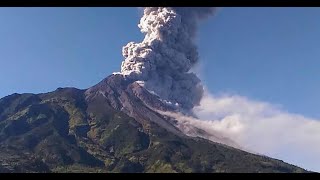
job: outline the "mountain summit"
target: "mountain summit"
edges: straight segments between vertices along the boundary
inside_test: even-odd
[[[74,88],[59,88],[53,92],[41,94],[14,94],[0,99],[0,172],[307,172],[303,169],[268,157],[256,155],[219,143],[210,141],[200,137],[189,137],[174,125],[175,121],[153,110],[155,108],[165,111],[171,111],[172,107],[162,102],[153,94],[147,91],[136,82],[129,83],[120,75],[111,75],[96,85],[86,90],[81,90]],[[206,132],[194,129],[205,136]]]
[[[198,22],[214,13],[215,8],[209,7],[186,8],[178,7],[145,7],[143,15],[138,26],[145,35],[144,40],[139,43],[129,42],[122,50],[124,59],[121,66],[121,72],[112,74],[93,87],[83,90],[72,88],[59,88],[53,92],[41,94],[14,94],[0,99],[0,172],[306,172],[304,169],[270,158],[243,151],[240,146],[229,139],[218,134],[212,134],[191,125],[182,125],[169,113],[179,113],[185,116],[195,117],[191,110],[199,104],[204,92],[200,79],[191,70],[199,61],[198,52],[194,42]]]

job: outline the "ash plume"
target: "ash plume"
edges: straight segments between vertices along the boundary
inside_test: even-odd
[[[183,109],[190,110],[195,106],[199,104],[203,94],[203,88],[199,78],[189,70],[199,61],[197,48],[194,42],[194,38],[196,35],[198,21],[205,18],[214,13],[215,8],[209,7],[199,7],[195,8],[181,7],[148,7],[144,9],[144,14],[138,26],[145,35],[144,40],[139,43],[131,42],[124,46],[122,52],[125,59],[122,63],[121,68],[121,74],[127,79],[139,82],[146,89],[158,95],[163,100]]]

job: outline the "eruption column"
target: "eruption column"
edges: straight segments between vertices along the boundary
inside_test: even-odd
[[[177,7],[148,7],[144,9],[144,14],[138,26],[142,32],[146,34],[144,40],[140,43],[131,42],[124,46],[122,52],[125,59],[122,63],[121,68],[121,74],[128,79],[135,81],[143,82],[144,88],[157,94],[161,99],[176,105],[184,109],[189,110],[199,103],[203,94],[203,88],[200,79],[193,73],[189,71],[198,61],[198,52],[194,40],[196,33],[198,21],[214,13],[214,8],[206,7],[191,8]]]

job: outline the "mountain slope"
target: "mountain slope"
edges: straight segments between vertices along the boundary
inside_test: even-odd
[[[145,90],[133,82],[125,82],[120,76],[112,75],[88,90],[81,90],[73,88],[60,88],[53,92],[42,94],[14,94],[0,99],[0,172],[307,172],[302,169],[275,159],[252,154],[224,145],[199,138],[194,138],[186,136],[163,116],[150,109],[148,104],[163,110],[170,110],[170,106],[165,105],[159,100],[146,92],[135,94],[135,92]]]

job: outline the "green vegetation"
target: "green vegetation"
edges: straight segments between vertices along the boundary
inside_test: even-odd
[[[192,172],[306,172],[302,169],[277,160],[252,154],[202,139],[181,138],[169,132],[165,129],[151,122],[142,125],[125,114],[112,108],[106,98],[99,98],[89,103],[85,102],[84,91],[72,88],[61,88],[53,92],[38,95],[28,94],[16,94],[0,99],[0,172],[96,172],[100,173],[113,172]]]

